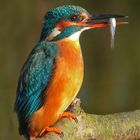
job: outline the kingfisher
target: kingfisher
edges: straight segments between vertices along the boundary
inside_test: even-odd
[[[80,35],[84,30],[98,28],[102,27],[106,27],[110,24],[108,19],[113,18],[126,18],[122,15],[110,14],[91,14],[86,10],[80,6],[70,5],[65,5],[53,9],[47,12],[44,18],[43,25],[39,41],[33,48],[21,70],[18,83],[15,102],[14,109],[17,114],[19,125],[19,134],[24,136],[26,140],[31,140],[32,138],[41,137],[49,132],[54,132],[58,134],[62,134],[63,133],[61,129],[53,126],[59,119],[64,118],[75,119],[76,115],[65,111],[69,106],[75,98],[80,89],[83,80],[84,72],[84,66],[81,48],[79,43],[79,39]],[[123,22],[117,22],[117,25],[123,24]]]

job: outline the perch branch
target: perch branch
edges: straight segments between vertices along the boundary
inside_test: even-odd
[[[49,133],[43,137],[42,138],[38,138],[35,140],[136,140],[140,139],[140,110],[138,110],[130,112],[123,113],[119,113],[108,115],[100,115],[88,114],[83,111],[80,106],[80,100],[78,100],[75,104],[71,105],[72,106],[68,109],[77,115],[78,122],[73,121],[75,120],[63,119],[59,120],[55,125],[55,126],[60,128],[63,130],[64,136],[63,138],[53,133]]]

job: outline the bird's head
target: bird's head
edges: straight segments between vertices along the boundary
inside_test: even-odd
[[[92,15],[86,10],[81,7],[72,5],[68,5],[64,6],[61,6],[54,9],[46,13],[45,18],[44,16],[43,26],[41,34],[40,41],[44,40],[51,41],[56,41],[64,38],[69,37],[74,34],[78,32],[77,37],[79,37],[81,32],[87,29],[105,27],[109,25],[109,20],[107,19],[114,18],[124,18],[126,17],[121,15],[107,14],[92,14]],[[124,24],[124,22],[117,22],[117,25]],[[72,36],[75,37],[77,36]]]

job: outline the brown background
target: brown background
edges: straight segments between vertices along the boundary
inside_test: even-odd
[[[140,37],[140,5],[140,1],[136,0],[91,0],[46,0],[25,0],[21,1],[17,0],[10,1],[6,0],[1,0],[0,3],[0,140],[14,140],[23,139],[18,136],[16,115],[13,111],[13,107],[19,71],[32,48],[38,40],[40,34],[42,19],[46,11],[58,6],[66,4],[71,4],[80,5],[92,12],[99,13],[115,13],[124,14],[129,16],[129,25],[117,28],[117,31],[115,41],[115,49],[110,49],[110,32],[108,28],[104,29],[100,29],[90,30],[83,33],[80,39],[85,63],[85,75],[84,82],[79,95],[82,101],[82,105],[87,112],[99,114],[105,114],[132,110],[140,108]]]

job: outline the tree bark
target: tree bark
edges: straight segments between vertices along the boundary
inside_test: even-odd
[[[140,110],[138,110],[130,112],[119,113],[107,115],[99,115],[89,114],[85,113],[81,107],[80,106],[80,100],[77,100],[76,102],[72,104],[69,108],[69,111],[74,112],[72,113],[76,114],[78,122],[73,121],[75,120],[70,120],[65,118],[58,121],[55,125],[55,127],[61,128],[64,134],[64,136],[63,138],[58,135],[53,133],[49,133],[43,137],[41,138],[36,138],[36,140],[136,140],[140,139]]]

